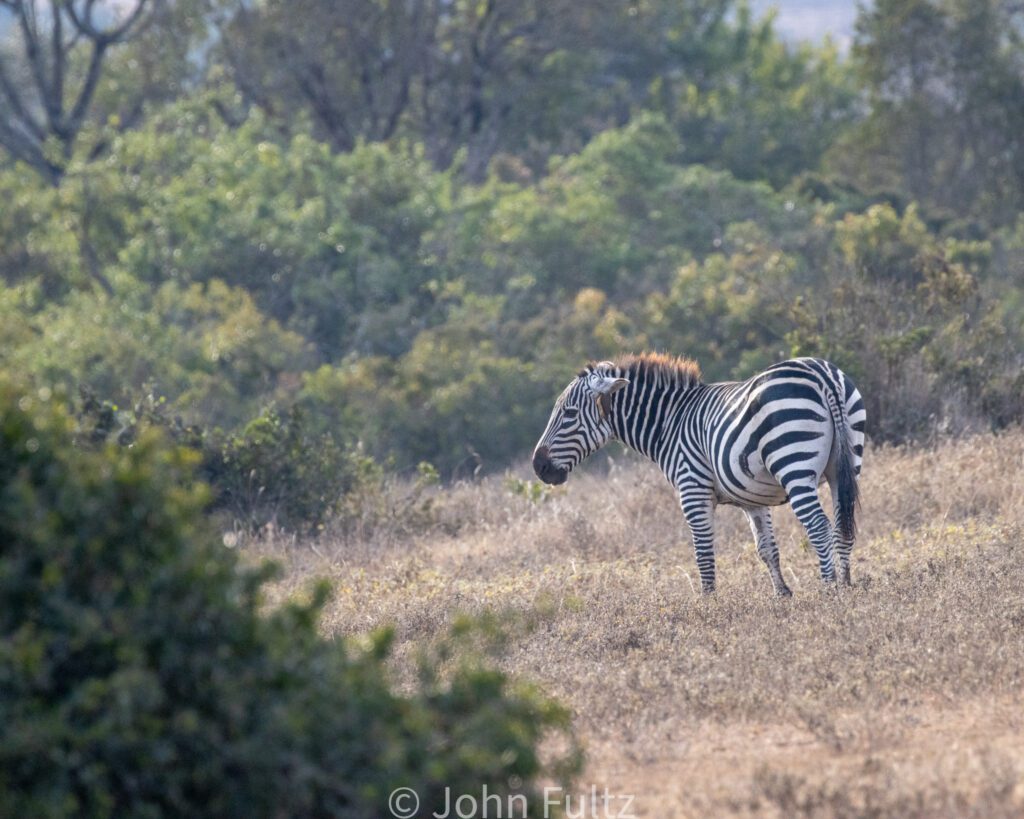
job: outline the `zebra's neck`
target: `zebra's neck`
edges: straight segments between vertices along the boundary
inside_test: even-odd
[[[701,387],[701,383],[687,383],[665,378],[659,372],[631,371],[622,374],[630,380],[630,385],[615,395],[610,416],[611,424],[616,437],[626,445],[661,465],[666,455],[671,450],[671,442],[677,438],[685,406],[690,402]]]

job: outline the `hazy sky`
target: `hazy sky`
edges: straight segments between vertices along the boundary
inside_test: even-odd
[[[853,22],[857,15],[857,0],[748,0],[756,16],[761,16],[774,7],[778,12],[776,18],[779,32],[788,40],[820,40],[828,34],[845,52],[853,38]],[[0,11],[0,32],[9,27],[9,12]],[[107,0],[99,5],[113,6],[125,6],[130,0]]]
[[[851,42],[858,3],[854,0],[750,0],[750,6],[758,17],[773,7],[779,11],[776,18],[779,31],[789,40],[820,40],[829,34],[837,44],[845,50]]]
[[[809,40],[819,40],[830,34],[842,49],[846,51],[852,39],[854,22],[858,5],[857,0],[748,0],[756,16],[761,16],[772,8],[778,9],[777,25],[780,32],[791,41]],[[0,29],[6,28],[9,21],[9,13],[0,11]],[[107,0],[103,5],[126,6],[131,0]]]

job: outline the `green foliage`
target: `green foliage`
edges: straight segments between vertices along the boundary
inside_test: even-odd
[[[992,261],[991,246],[949,239],[943,242],[928,230],[912,206],[899,216],[890,206],[872,206],[865,214],[847,214],[835,227],[835,252],[829,263],[832,287],[823,293],[817,320],[795,328],[786,336],[795,352],[824,351],[843,362],[864,393],[875,434],[887,438],[913,437],[941,427],[958,428],[980,424],[1000,425],[1009,422],[1012,414],[992,409],[1011,405],[1020,394],[1020,331],[1007,325],[995,304],[985,299],[980,288]]]
[[[901,216],[889,205],[874,205],[863,214],[847,214],[837,227],[837,241],[845,263],[869,281],[890,283],[894,286],[915,286],[921,283],[923,274],[919,256],[921,245],[930,239],[927,229],[918,216],[916,208],[912,207]]]
[[[130,405],[146,384],[155,384],[163,394],[171,397],[172,408],[192,421],[211,426],[232,426],[258,412],[260,403],[279,392],[289,373],[302,371],[312,359],[305,339],[261,314],[248,292],[213,280],[206,285],[183,286],[171,281],[151,291],[135,285],[125,286],[117,299],[96,291],[74,292],[61,301],[45,301],[35,287],[23,286],[0,300],[0,322],[16,328],[22,343],[0,349],[0,362],[12,371],[32,375],[40,384],[63,385],[73,391],[80,384],[120,404]]]
[[[910,379],[921,396],[949,386],[950,348],[956,320],[969,329],[983,319],[1001,350],[981,355],[996,388],[957,376],[955,396],[987,395],[969,411],[1012,422],[1014,318],[1022,308],[992,296],[1011,256],[985,241],[938,238],[914,207],[834,205],[829,191],[810,204],[795,190],[782,192],[681,160],[685,149],[663,116],[640,115],[624,128],[605,131],[578,154],[552,160],[549,174],[534,184],[492,179],[471,187],[430,170],[414,145],[367,145],[337,157],[302,135],[282,146],[271,140],[259,115],[235,130],[210,122],[197,104],[182,104],[180,118],[118,138],[109,161],[82,166],[68,175],[55,210],[51,189],[25,190],[26,177],[5,177],[30,209],[38,196],[39,222],[28,234],[48,237],[46,247],[78,247],[86,190],[108,203],[102,218],[90,221],[92,255],[113,292],[106,292],[83,260],[63,281],[49,269],[11,277],[0,303],[6,337],[0,360],[44,386],[83,386],[125,408],[150,390],[167,398],[165,413],[206,431],[200,450],[222,503],[248,525],[316,526],[356,488],[353,446],[406,474],[422,460],[436,464],[447,478],[500,467],[530,450],[552,396],[583,361],[650,346],[695,355],[710,378],[739,377],[794,351],[832,355],[853,373],[921,369]],[[892,419],[877,428],[888,437],[906,436],[947,416],[930,397],[908,414],[875,408]],[[286,418],[294,404],[302,408],[304,432],[269,438],[245,426],[273,404]],[[901,388],[888,376],[874,386],[897,397]],[[322,464],[304,455],[306,448],[326,453]],[[878,347],[857,340],[868,327]],[[232,445],[247,457],[224,460]]]
[[[556,488],[540,481],[518,479],[513,476],[507,476],[505,480],[505,486],[512,495],[523,498],[533,504],[537,504],[545,502],[557,492]]]
[[[852,61],[829,45],[793,47],[731,0],[565,3],[412,4],[304,1],[300,4],[180,3],[108,58],[134,76],[103,76],[86,140],[100,147],[68,157],[56,189],[23,166],[0,167],[0,291],[0,368],[19,373],[39,388],[86,390],[118,407],[111,436],[148,424],[130,418],[141,395],[166,397],[154,422],[198,449],[222,504],[256,527],[275,519],[298,529],[376,502],[360,488],[360,458],[369,457],[408,478],[426,460],[446,479],[502,468],[529,452],[555,394],[582,362],[648,346],[695,356],[709,378],[737,378],[792,352],[830,355],[878,394],[873,432],[898,440],[933,428],[1014,423],[1022,362],[1021,235],[1012,67],[1022,54],[1008,3],[947,0],[885,0],[862,12]],[[296,480],[292,501],[273,494]],[[123,123],[139,97],[151,102]]]
[[[542,738],[567,730],[568,714],[552,702],[457,650],[460,642],[444,639],[408,694],[395,693],[384,667],[391,634],[377,633],[363,648],[320,638],[316,625],[328,591],[320,585],[306,603],[290,603],[264,617],[259,590],[271,573],[243,567],[211,535],[199,514],[208,494],[190,478],[194,458],[181,449],[167,449],[155,434],[142,435],[131,448],[108,446],[92,453],[71,446],[69,421],[47,394],[20,391],[5,383],[0,390],[0,796],[5,814],[41,816],[156,816],[170,814],[380,816],[391,788],[414,787],[427,805],[439,806],[444,785],[469,792],[486,783],[492,792],[531,791],[538,776],[570,774],[579,764],[573,753],[549,769],[537,753]]]
[[[360,417],[359,427],[365,440],[377,442],[379,455],[392,453],[403,458],[395,465],[404,472],[425,459],[437,464],[446,474],[472,478],[482,467],[499,464],[530,446],[533,434],[530,414],[542,403],[547,389],[535,377],[531,364],[501,354],[475,329],[452,323],[433,331],[421,333],[408,354],[397,361],[363,360],[356,367],[318,373],[316,388],[341,392],[349,403],[346,415]],[[313,397],[312,386],[304,393],[307,403],[328,413],[338,410]]]
[[[807,308],[801,287],[800,260],[762,243],[739,241],[739,235],[750,230],[747,224],[732,229],[725,244],[732,252],[710,256],[701,263],[693,262],[681,267],[667,292],[653,294],[648,301],[649,331],[657,348],[685,350],[699,361],[708,379],[721,379],[743,376],[787,355],[784,334],[803,319]]]
[[[780,41],[773,31],[770,18],[756,24],[741,13],[736,30],[724,45],[733,69],[707,83],[688,82],[668,109],[686,145],[686,159],[726,168],[739,178],[751,180],[762,179],[779,188],[803,170],[816,168],[840,130],[855,122],[857,91],[849,68],[831,44],[816,48],[805,45],[794,49]]]
[[[580,291],[572,304],[556,306],[526,320],[509,316],[508,300],[465,293],[449,306],[446,322],[419,334],[410,350],[398,359],[353,358],[335,367],[323,367],[306,378],[299,400],[311,418],[319,419],[329,428],[358,430],[358,438],[379,461],[390,459],[399,471],[406,474],[418,461],[429,460],[448,477],[471,478],[483,470],[492,470],[529,451],[537,435],[539,417],[563,385],[567,372],[574,372],[587,356],[611,356],[635,339],[629,319],[610,305],[604,292],[589,288]]]
[[[257,531],[270,522],[290,530],[321,526],[326,519],[341,515],[345,510],[349,495],[380,481],[379,469],[373,460],[341,445],[330,432],[312,432],[304,414],[297,406],[284,413],[271,409],[249,422],[242,431],[229,437],[215,454],[213,482],[219,491],[218,504],[228,509],[236,521]]]
[[[680,163],[681,142],[661,115],[639,115],[627,126],[602,133],[577,155],[552,160],[550,174],[533,186],[512,185],[494,180],[484,188],[471,191],[472,199],[452,241],[456,253],[449,262],[456,272],[466,269],[466,283],[474,290],[508,295],[507,308],[521,319],[551,304],[551,296],[565,301],[583,288],[598,288],[614,298],[634,299],[638,291],[665,285],[678,265],[693,255],[705,256],[720,246],[725,229],[731,222],[751,220],[783,239],[793,237],[808,221],[805,210],[786,206],[766,185],[739,182],[728,173]]]
[[[856,66],[870,102],[870,115],[838,141],[833,163],[850,177],[875,187],[900,188],[941,217],[972,218],[993,226],[1013,223],[1024,204],[1024,151],[1017,136],[1024,128],[1024,80],[1019,69],[1022,51],[1021,9],[1006,0],[879,0],[859,16],[854,53]]]
[[[328,357],[356,343],[364,349],[395,350],[394,341],[380,334],[358,337],[379,313],[393,320],[406,317],[423,302],[422,285],[437,274],[421,262],[425,234],[441,214],[446,194],[446,177],[432,173],[415,146],[361,146],[349,155],[332,156],[325,146],[301,135],[283,145],[274,142],[264,119],[253,115],[239,129],[230,129],[186,108],[170,115],[169,133],[161,121],[118,141],[104,174],[126,205],[111,221],[117,264],[147,282],[160,282],[168,276],[193,283],[219,279],[250,292],[263,312],[307,336]],[[177,165],[181,156],[196,157],[185,168]]]
[[[234,434],[189,423],[173,412],[164,396],[151,389],[129,406],[120,406],[84,388],[74,404],[76,442],[84,446],[134,446],[141,438],[158,430],[176,445],[192,450],[200,460],[200,474],[213,490],[212,508],[224,514],[231,526],[258,532],[269,525],[295,532],[321,529],[328,518],[343,524],[353,517],[365,521],[368,510],[359,508],[381,492],[383,476],[379,466],[355,447],[340,443],[327,427],[312,424],[301,406],[295,405],[283,412],[269,407]],[[426,487],[438,478],[430,463],[420,464],[418,486]]]

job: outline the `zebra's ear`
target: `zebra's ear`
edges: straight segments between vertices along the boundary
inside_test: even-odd
[[[619,377],[607,376],[595,373],[591,380],[591,387],[597,395],[610,396],[622,389],[630,383],[628,379]]]
[[[595,399],[602,419],[606,418],[611,412],[611,399],[614,394],[628,385],[629,381],[625,378],[609,376],[598,373],[593,373],[590,384],[595,394]]]

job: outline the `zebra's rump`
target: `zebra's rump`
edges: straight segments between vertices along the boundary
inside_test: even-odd
[[[709,419],[710,431],[708,452],[714,467],[715,490],[720,502],[766,506],[784,503],[795,486],[818,486],[826,477],[834,456],[837,422],[850,426],[849,406],[861,400],[849,379],[833,365],[817,359],[795,359],[779,363],[745,382],[707,386],[715,394],[715,411]]]

